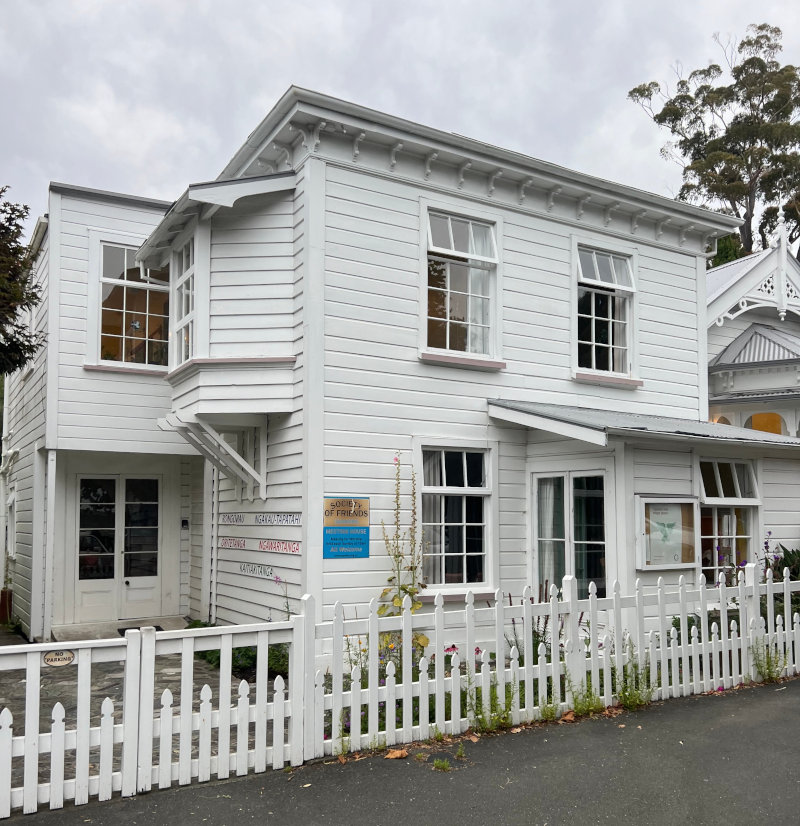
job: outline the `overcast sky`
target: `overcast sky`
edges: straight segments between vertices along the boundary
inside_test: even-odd
[[[45,211],[49,180],[174,200],[190,182],[213,179],[277,99],[293,83],[448,131],[452,131],[562,165],[671,197],[680,185],[680,170],[659,158],[659,148],[667,139],[626,96],[640,81],[673,79],[676,60],[689,70],[722,58],[712,34],[742,36],[748,23],[768,22],[784,29],[783,62],[800,63],[800,4],[795,0],[667,0],[523,0],[367,2],[339,0],[0,0],[0,86],[3,108],[0,130],[0,184],[11,185],[10,199],[30,205],[33,218]]]

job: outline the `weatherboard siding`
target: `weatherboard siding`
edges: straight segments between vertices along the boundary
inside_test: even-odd
[[[761,461],[761,476],[762,522],[764,533],[771,531],[771,550],[778,542],[791,549],[800,548],[800,459],[790,459],[766,458]],[[765,536],[754,536],[753,545],[758,553],[762,554],[762,546]]]
[[[90,262],[94,257],[90,244],[90,230],[107,231],[112,237],[120,233],[130,236],[130,244],[135,247],[142,243],[162,217],[161,211],[141,206],[121,205],[93,199],[61,195],[60,257],[56,265],[60,307],[58,384],[58,447],[77,450],[88,449],[127,452],[167,452],[188,453],[192,452],[177,434],[159,430],[156,421],[170,410],[171,390],[163,376],[115,371],[97,371],[83,369],[89,360],[89,312],[97,314],[95,331],[99,329],[99,307],[93,307],[89,292],[95,288],[100,272],[90,272]]]
[[[15,497],[16,559],[8,561],[9,567],[8,574],[13,575],[14,586],[13,609],[27,635],[31,630],[31,599],[35,535],[44,535],[41,516],[34,511],[34,482],[36,446],[44,447],[46,420],[46,383],[48,359],[47,347],[43,346],[34,357],[31,365],[5,377],[5,403],[8,409],[8,450],[18,450],[19,454],[13,463],[8,478],[8,493],[13,488]],[[50,266],[50,239],[48,231],[34,266],[34,279],[42,288],[42,297],[34,312],[34,325],[37,332],[46,332],[48,328],[48,308],[50,292],[49,274]],[[7,508],[4,501],[0,507]]]

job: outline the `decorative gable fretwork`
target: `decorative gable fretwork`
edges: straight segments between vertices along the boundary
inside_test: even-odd
[[[717,326],[721,326],[726,319],[734,319],[748,311],[760,308],[773,308],[777,310],[777,314],[781,321],[785,319],[788,311],[800,316],[800,290],[789,278],[785,271],[778,268],[769,275],[754,289],[739,300],[737,304],[716,319]]]

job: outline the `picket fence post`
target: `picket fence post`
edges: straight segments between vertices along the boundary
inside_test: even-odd
[[[123,797],[135,796],[137,789],[137,772],[139,717],[140,668],[141,650],[141,630],[132,629],[125,632],[126,653],[125,657],[123,695],[123,737],[121,763],[122,782],[121,793]]]
[[[316,725],[315,714],[321,714],[324,722],[324,710],[322,706],[317,709],[315,698],[316,694],[315,643],[316,611],[314,596],[307,594],[301,598],[300,614],[295,619],[291,658],[290,690],[292,723],[291,766],[301,765],[304,760],[321,757],[323,752],[321,745],[318,751],[315,735]],[[296,686],[302,686],[302,692],[297,690]]]
[[[565,575],[562,581],[562,599],[566,606],[563,621],[565,645],[565,654],[564,659],[565,667],[566,699],[570,706],[574,707],[574,690],[580,690],[581,683],[585,681],[585,659],[581,646],[579,620],[579,613],[577,609],[578,594],[577,579],[572,575]]]

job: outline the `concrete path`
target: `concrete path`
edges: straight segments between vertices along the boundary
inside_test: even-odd
[[[465,758],[456,758],[457,744],[410,746],[407,760],[387,760],[380,756],[346,762],[316,763],[291,772],[277,772],[159,792],[133,798],[39,813],[34,817],[16,815],[9,821],[61,826],[206,823],[233,826],[254,822],[277,825],[340,824],[486,825],[622,824],[797,824],[800,815],[800,679],[785,683],[670,701],[639,712],[563,725],[554,724],[464,742]],[[433,759],[447,759],[453,768],[448,773],[433,769]]]

